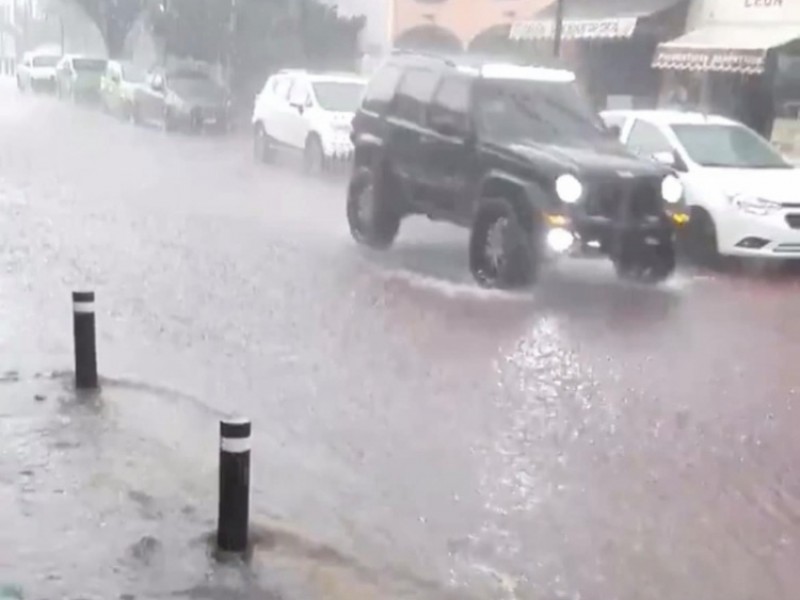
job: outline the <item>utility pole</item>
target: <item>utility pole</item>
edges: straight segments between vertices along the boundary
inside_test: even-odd
[[[554,40],[553,53],[556,58],[560,58],[562,40],[563,22],[564,0],[556,0],[556,8],[555,25]]]

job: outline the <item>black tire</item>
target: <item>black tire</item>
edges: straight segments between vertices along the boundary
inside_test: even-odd
[[[402,218],[402,213],[397,206],[392,205],[391,198],[386,181],[381,177],[377,177],[370,168],[362,167],[354,173],[348,188],[347,209],[347,216],[351,234],[358,243],[374,249],[384,250],[390,247],[398,234]]]
[[[261,123],[257,123],[254,127],[253,132],[253,152],[254,160],[259,163],[268,163],[272,161],[273,157],[273,151],[269,136]]]
[[[510,289],[525,287],[535,283],[540,265],[537,254],[537,246],[534,242],[534,233],[525,229],[522,225],[518,214],[511,202],[503,198],[492,198],[482,201],[471,230],[469,246],[469,258],[472,275],[481,286],[489,288]]]
[[[692,207],[689,222],[683,234],[684,246],[687,255],[692,262],[698,265],[709,268],[716,269],[722,267],[722,256],[719,254],[716,227],[713,219],[707,211],[698,207]]]
[[[164,130],[169,133],[175,132],[177,129],[177,125],[174,117],[171,110],[165,107],[164,112],[163,120],[164,124]]]
[[[143,123],[140,106],[139,106],[138,102],[134,101],[131,105],[130,112],[131,110],[131,118],[132,122],[136,125],[142,125]]]
[[[303,160],[304,162],[304,169],[307,174],[314,175],[320,175],[325,171],[326,165],[325,157],[321,141],[317,135],[310,135],[305,144]]]
[[[657,284],[666,280],[674,273],[676,266],[676,257],[675,248],[671,238],[665,238],[657,245],[649,245],[637,236],[622,240],[617,252],[613,258],[614,266],[618,276],[623,280],[646,284]]]

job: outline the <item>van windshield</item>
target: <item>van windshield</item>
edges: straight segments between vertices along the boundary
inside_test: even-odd
[[[607,134],[605,126],[576,88],[574,82],[564,82],[517,80],[496,80],[482,79],[476,89],[476,114],[479,127],[490,137],[505,139],[529,139],[545,143],[607,141]]]

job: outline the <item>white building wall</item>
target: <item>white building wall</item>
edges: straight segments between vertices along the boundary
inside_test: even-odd
[[[800,0],[697,0],[692,3],[689,17],[688,30],[694,29],[701,26],[716,23],[761,23],[765,24],[776,23],[800,23]]]

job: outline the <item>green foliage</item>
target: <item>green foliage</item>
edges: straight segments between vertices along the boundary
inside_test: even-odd
[[[88,15],[98,26],[102,34],[110,56],[117,57],[122,53],[126,37],[145,5],[145,0],[74,0],[85,10]]]
[[[100,27],[112,57],[121,52],[125,37],[141,11],[146,9],[152,32],[162,43],[162,47],[170,56],[217,62],[227,66],[233,84],[248,93],[250,88],[263,82],[267,75],[277,69],[287,67],[346,70],[355,68],[359,57],[359,34],[364,25],[363,18],[345,19],[338,16],[335,9],[316,0],[77,0]]]

